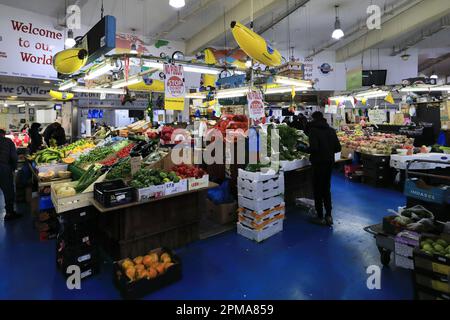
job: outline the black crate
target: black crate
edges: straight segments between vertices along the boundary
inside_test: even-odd
[[[68,266],[73,265],[81,266],[87,264],[98,264],[99,260],[99,255],[97,246],[67,246],[61,247],[62,242],[59,242],[57,249],[56,259],[58,267],[62,270],[66,270]]]
[[[92,262],[82,263],[75,265],[80,268],[80,274],[82,280],[100,273],[100,265],[99,261],[94,261]],[[67,269],[70,266],[65,266],[63,267],[57,264],[58,268],[65,278],[67,278],[73,274],[73,273],[69,272],[69,273],[66,271],[72,271]]]
[[[445,256],[437,255],[430,255],[423,251],[419,248],[416,248],[413,253],[414,265],[415,269],[433,273],[437,276],[441,277],[443,276],[450,277],[450,258],[446,258]]]
[[[98,183],[94,185],[94,199],[107,208],[126,204],[130,203],[134,201],[135,195],[134,188],[126,186],[123,180],[119,179],[120,180],[115,180],[106,182]]]
[[[97,216],[96,212],[91,205],[90,207],[86,207],[69,211],[60,214],[59,217],[60,222],[65,225],[69,225],[80,224],[89,222],[91,223],[95,223],[95,220]]]
[[[396,235],[400,232],[404,230],[406,228],[395,225],[392,223],[393,221],[397,216],[391,215],[393,216],[385,216],[383,219],[383,232],[390,235]]]
[[[388,165],[389,167],[390,161],[390,156],[378,156],[374,155],[362,154],[361,160],[363,164],[366,163],[366,164],[377,165]]]
[[[418,300],[428,300],[432,301],[439,300],[450,300],[450,295],[424,287],[423,287],[419,285],[415,285],[415,299]]]
[[[450,295],[450,283],[449,279],[450,275],[447,276],[443,275],[439,275],[435,273],[419,269],[415,269],[414,276],[415,284],[447,295]]]
[[[65,226],[65,227],[61,229],[58,235],[58,241],[64,241],[65,246],[90,246],[96,243],[97,239],[97,226],[86,223],[84,224],[73,225],[69,227]]]
[[[368,176],[364,176],[363,180],[365,184],[367,184],[374,187],[387,187],[391,185],[392,184],[392,180],[384,177],[380,179],[381,178],[373,178]]]
[[[176,282],[182,279],[182,269],[181,260],[170,249],[163,248],[154,250],[148,253],[155,252],[168,252],[174,265],[167,269],[166,272],[153,279],[148,279],[146,278],[130,282],[128,278],[124,273],[119,261],[115,262],[113,266],[113,280],[116,287],[120,292],[122,297],[125,299],[139,299],[160,289]]]

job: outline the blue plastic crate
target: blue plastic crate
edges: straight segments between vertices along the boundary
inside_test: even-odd
[[[49,210],[54,208],[54,206],[52,202],[51,197],[50,195],[46,196],[40,196],[39,203],[39,210],[42,211]]]
[[[419,187],[416,183],[420,180],[413,178],[415,179],[407,179],[405,182],[405,187],[404,192],[405,196],[416,199],[428,202],[440,204],[450,203],[450,187],[446,186],[440,187],[433,186]]]

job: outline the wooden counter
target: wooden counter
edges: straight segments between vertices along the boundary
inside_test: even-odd
[[[152,249],[162,247],[177,248],[199,239],[199,223],[206,209],[207,190],[218,185],[210,182],[207,188],[180,193],[143,202],[137,202],[111,208],[105,208],[95,200],[92,202],[94,210],[98,212],[99,225],[102,247],[114,260],[142,255]]]

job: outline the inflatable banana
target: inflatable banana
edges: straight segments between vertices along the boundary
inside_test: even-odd
[[[164,92],[165,90],[165,86],[163,81],[159,80],[153,80],[151,84],[149,85],[148,85],[143,81],[136,84],[130,85],[128,87],[129,90],[134,91],[156,92]]]
[[[217,77],[216,75],[204,74],[203,77],[203,87],[207,88],[209,87],[214,88],[216,87]],[[213,65],[217,64],[217,61],[214,54],[211,49],[206,49],[205,52],[205,63],[208,64]]]
[[[245,53],[252,58],[260,63],[270,67],[275,67],[281,65],[282,61],[282,57],[278,50],[271,47],[264,38],[254,32],[240,23],[234,21],[231,23],[232,33],[238,44]]]
[[[73,48],[58,52],[53,59],[53,66],[56,71],[62,74],[72,74],[84,67],[88,59],[88,53],[85,49],[77,48]]]
[[[63,92],[58,91],[50,90],[49,95],[53,98],[60,101],[65,101],[73,99],[74,95],[73,93],[69,93]]]

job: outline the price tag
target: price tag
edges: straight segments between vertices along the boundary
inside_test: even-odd
[[[131,170],[131,174],[133,175],[140,170],[142,162],[142,157],[140,156],[138,157],[132,157],[130,160]]]

